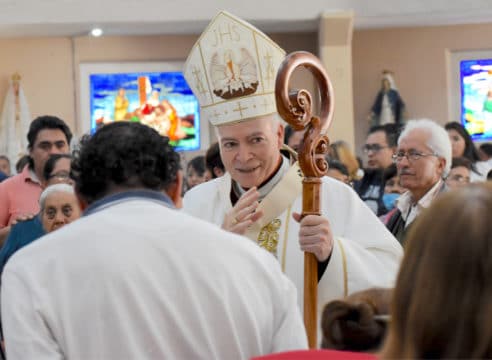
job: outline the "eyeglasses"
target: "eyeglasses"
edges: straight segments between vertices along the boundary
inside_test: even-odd
[[[397,163],[402,161],[405,156],[409,162],[417,161],[423,157],[432,156],[439,156],[435,153],[428,153],[428,154],[416,151],[410,150],[412,151],[406,152],[401,151],[391,156],[393,160],[396,164]]]
[[[470,179],[471,178],[460,175],[456,174],[458,175],[449,176],[447,179],[447,180],[454,181],[460,183],[466,183],[466,184],[470,183]]]
[[[60,181],[66,181],[71,180],[70,174],[64,171],[61,172],[49,175],[48,181],[49,180],[55,178]]]
[[[389,146],[383,146],[379,144],[365,144],[362,148],[363,152],[367,154],[368,153],[371,151],[375,153],[379,152],[380,151],[385,148],[389,148]]]

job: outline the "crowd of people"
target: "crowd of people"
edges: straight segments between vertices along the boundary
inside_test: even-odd
[[[217,140],[204,154],[184,163],[165,137],[146,125],[124,121],[108,124],[71,147],[72,131],[62,119],[51,115],[34,118],[27,133],[28,156],[18,161],[17,175],[13,175],[11,159],[0,155],[0,246],[2,348],[8,359],[162,359],[257,359],[306,358],[308,353],[323,358],[492,358],[492,346],[487,316],[490,305],[488,278],[492,246],[491,237],[492,187],[491,182],[492,144],[482,144],[478,149],[460,123],[442,125],[427,119],[372,126],[361,149],[367,158],[358,159],[347,142],[333,141],[326,158],[329,173],[321,179],[321,215],[302,215],[302,175],[296,159],[305,132],[287,127],[275,111],[274,82],[265,81],[268,75],[250,70],[266,61],[278,68],[286,53],[263,33],[261,47],[270,57],[261,56],[247,35],[260,33],[258,29],[228,13],[220,12],[191,50],[184,72],[202,107],[202,117],[213,124]],[[332,351],[308,352],[306,334],[301,315],[304,299],[304,251],[315,255],[318,272],[319,347]],[[227,43],[226,64],[221,64],[215,36],[223,28],[234,28],[244,36]],[[212,84],[206,97],[193,85],[196,74],[207,71],[209,65],[224,76]],[[247,54],[247,64],[234,64],[234,52]],[[254,93],[261,83],[262,94]],[[210,103],[214,96],[223,100]]]

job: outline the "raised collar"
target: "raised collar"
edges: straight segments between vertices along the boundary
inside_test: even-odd
[[[166,206],[170,208],[174,208],[174,204],[168,196],[160,192],[151,190],[131,190],[109,195],[102,198],[92,203],[84,212],[83,216],[87,216],[109,207],[128,201],[139,199],[151,201]]]
[[[36,175],[33,169],[30,168],[29,165],[26,165],[20,174],[24,182],[30,182],[35,183],[40,185],[41,183],[37,176]]]
[[[401,195],[397,202],[397,206],[401,213],[403,218],[406,222],[407,225],[412,222],[415,218],[424,208],[428,208],[433,200],[442,189],[445,183],[440,179],[417,203],[414,203],[413,197],[410,191],[408,191]]]

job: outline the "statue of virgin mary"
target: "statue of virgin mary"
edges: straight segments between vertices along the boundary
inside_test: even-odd
[[[21,76],[17,73],[12,76],[11,82],[4,101],[3,108],[0,119],[0,154],[8,156],[11,161],[14,165],[19,158],[27,153],[27,140],[26,136],[32,119],[29,110],[25,96],[20,83]]]

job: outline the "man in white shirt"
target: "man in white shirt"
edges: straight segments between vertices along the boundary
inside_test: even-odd
[[[2,317],[8,359],[246,359],[263,354],[306,347],[306,337],[297,303],[295,286],[282,273],[276,260],[247,239],[221,230],[210,224],[174,210],[170,199],[164,192],[175,179],[179,166],[179,158],[165,139],[154,130],[137,123],[118,122],[104,127],[89,139],[84,140],[72,163],[76,191],[85,210],[82,218],[46,236],[15,254],[5,268],[2,278]]]
[[[443,127],[431,120],[423,119],[409,121],[398,139],[398,147],[394,157],[397,167],[401,186],[409,190],[400,196],[397,203],[397,210],[388,221],[387,226],[393,234],[403,245],[406,232],[409,226],[421,212],[425,208],[429,207],[434,198],[441,192],[446,190],[445,179],[451,168],[452,153],[451,144],[447,132]]]

